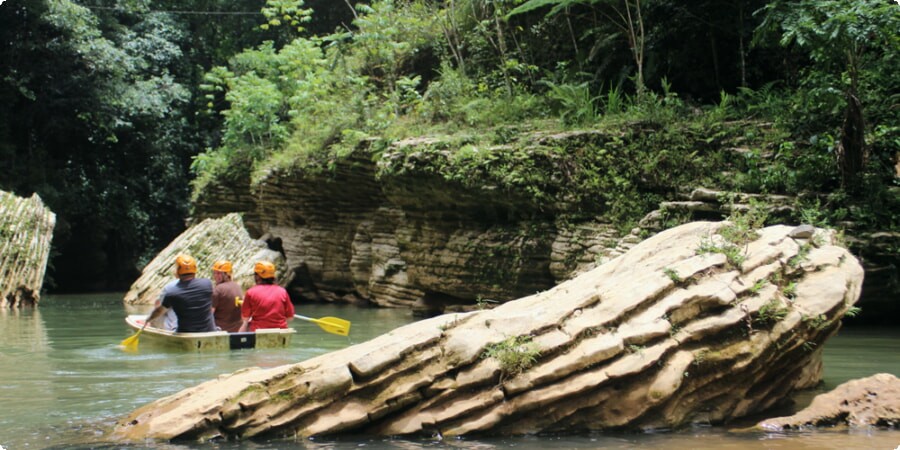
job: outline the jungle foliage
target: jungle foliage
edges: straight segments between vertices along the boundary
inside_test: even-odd
[[[808,193],[802,213],[824,224],[854,223],[866,228],[897,230],[899,212],[897,162],[900,147],[899,6],[890,0],[760,0],[675,2],[670,0],[252,0],[121,0],[101,2],[74,0],[24,0],[0,5],[0,34],[9,45],[0,50],[0,188],[24,195],[37,192],[60,217],[51,272],[62,288],[122,286],[148,257],[182,230],[191,197],[220,184],[259,180],[271,170],[324,170],[367,138],[378,142],[370,148],[385,150],[404,136],[439,136],[455,156],[440,161],[440,173],[472,183],[470,173],[505,182],[509,192],[525,192],[531,202],[552,209],[557,202],[602,195],[604,212],[617,221],[631,221],[684,184],[766,193]],[[596,130],[600,138],[579,147],[528,149],[521,135],[572,130]],[[391,176],[399,167],[386,167],[382,176]]]

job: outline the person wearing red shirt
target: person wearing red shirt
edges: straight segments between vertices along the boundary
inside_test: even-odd
[[[246,291],[241,309],[242,324],[238,332],[254,331],[265,328],[288,328],[287,323],[292,320],[295,313],[294,307],[286,290],[275,283],[275,265],[267,261],[260,261],[255,264],[254,270],[256,285]]]

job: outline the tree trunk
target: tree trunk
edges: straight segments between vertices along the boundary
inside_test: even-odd
[[[861,103],[857,96],[850,94],[847,100],[848,104],[845,110],[840,139],[837,150],[838,160],[842,178],[842,186],[846,189],[853,189],[857,184],[857,177],[864,167],[867,153],[864,134],[865,130],[865,121]]]

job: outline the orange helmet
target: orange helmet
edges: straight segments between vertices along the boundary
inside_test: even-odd
[[[196,274],[197,270],[197,265],[196,261],[193,257],[186,255],[182,254],[177,256],[175,261],[176,267],[176,273],[180,276],[186,274]]]
[[[260,261],[255,264],[254,273],[258,275],[264,279],[273,278],[275,277],[276,269],[274,264],[268,261]]]
[[[213,263],[212,270],[226,273],[231,274],[232,272],[232,263],[227,260],[220,260]]]

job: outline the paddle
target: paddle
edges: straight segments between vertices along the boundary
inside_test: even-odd
[[[315,323],[326,332],[338,335],[348,336],[350,330],[351,322],[346,320],[334,317],[325,317],[318,319],[311,318],[304,316],[295,314],[294,317],[300,319]]]
[[[120,342],[120,345],[127,351],[136,351],[138,347],[139,341],[139,336],[150,321],[145,321],[143,326],[136,333]]]

